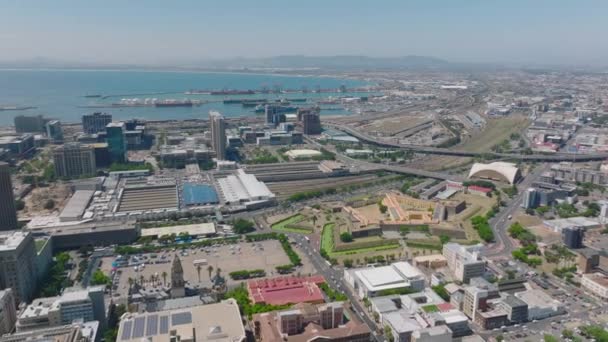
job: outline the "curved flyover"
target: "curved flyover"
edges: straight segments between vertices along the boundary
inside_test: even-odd
[[[446,148],[432,147],[406,144],[384,141],[363,133],[352,128],[330,122],[323,122],[323,125],[346,133],[368,143],[380,146],[398,148],[405,148],[420,153],[455,156],[468,157],[472,157],[484,155],[490,155],[499,158],[507,158],[520,160],[539,161],[570,161],[577,162],[603,160],[608,158],[608,153],[580,154],[565,153],[545,154],[529,154],[531,155],[485,152],[475,152],[454,150]]]

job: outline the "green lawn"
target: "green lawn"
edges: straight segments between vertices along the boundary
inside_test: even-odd
[[[333,231],[335,224],[333,223],[326,223],[323,228],[321,242],[321,249],[325,249],[329,256],[332,257],[346,255],[351,255],[359,253],[375,252],[394,249],[399,247],[398,243],[393,243],[385,245],[372,247],[360,248],[355,248],[347,250],[339,251],[334,251]]]
[[[431,305],[423,306],[422,309],[427,313],[431,313],[440,311],[439,310],[439,309],[436,305],[432,304]]]
[[[301,214],[297,214],[275,223],[271,227],[272,231],[273,230],[285,232],[298,233],[307,234],[312,232],[312,229],[300,228],[289,226],[298,223],[307,218]]]
[[[326,252],[331,255],[333,252],[334,247],[333,236],[333,229],[335,225],[334,223],[329,223],[325,224],[322,231],[321,248],[321,249],[325,249]]]

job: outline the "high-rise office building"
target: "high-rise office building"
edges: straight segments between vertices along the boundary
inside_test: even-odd
[[[564,244],[569,248],[574,249],[583,248],[583,243],[585,230],[581,227],[567,227],[562,229],[562,240]]]
[[[13,191],[10,169],[8,164],[4,162],[0,162],[0,231],[17,229],[18,225]]]
[[[66,178],[79,177],[85,175],[94,175],[96,172],[96,162],[95,151],[93,147],[75,142],[67,143],[57,148],[53,152],[53,156],[56,175],[59,177],[68,177]]]
[[[298,111],[298,118],[302,123],[302,129],[305,134],[321,134],[321,116],[319,115],[319,111],[315,108],[311,108],[309,109],[305,109],[301,111]]]
[[[0,232],[0,289],[11,288],[15,297],[17,303],[22,301],[27,302],[32,299],[37,286],[36,257],[36,249],[34,240],[29,232],[17,231],[11,232]]]
[[[42,115],[32,116],[19,115],[14,118],[14,122],[15,128],[17,133],[40,133],[45,132],[45,125],[48,120],[43,117]]]
[[[226,160],[226,145],[225,120],[223,116],[218,112],[211,111],[209,115],[210,119],[210,123],[213,149],[215,150],[217,160]]]
[[[468,283],[471,278],[483,276],[485,269],[485,263],[481,258],[480,251],[483,245],[479,244],[470,246],[461,245],[456,243],[448,243],[443,246],[443,254],[448,263],[448,267],[452,272],[455,279],[464,283]]]
[[[56,143],[58,142],[62,142],[63,140],[63,134],[62,127],[60,121],[56,120],[52,120],[46,123],[46,132],[48,137],[51,141]]]
[[[55,297],[40,298],[36,299],[21,312],[16,324],[16,330],[20,332],[70,324],[74,321],[81,320],[84,322],[98,321],[101,328],[104,329],[107,321],[105,311],[104,292],[105,286],[95,286],[84,289],[75,287],[65,289],[61,296]]]
[[[525,192],[523,198],[521,206],[526,209],[533,209],[537,207],[539,202],[539,195],[538,191],[534,188],[528,188]]]
[[[108,124],[112,122],[112,115],[110,114],[97,112],[92,114],[86,114],[82,116],[82,124],[84,133],[93,134],[105,131]]]
[[[127,160],[127,149],[126,128],[124,122],[111,122],[106,127],[106,139],[108,144],[108,148],[110,155],[111,161],[114,163],[125,163]]]
[[[15,325],[16,321],[16,309],[15,300],[12,289],[8,288],[0,291],[0,336],[10,333],[13,329]]]

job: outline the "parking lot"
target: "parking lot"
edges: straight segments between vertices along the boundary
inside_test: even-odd
[[[181,260],[186,282],[193,287],[210,287],[211,283],[208,268],[210,264],[213,268],[212,277],[216,272],[217,268],[221,269],[221,273],[226,279],[229,286],[238,283],[229,278],[228,274],[235,271],[245,270],[264,269],[267,277],[279,276],[274,267],[281,265],[289,264],[289,259],[278,241],[270,240],[251,243],[244,242],[237,244],[179,250],[173,250],[157,253],[150,253],[130,257],[128,266],[118,268],[118,284],[115,296],[126,297],[129,286],[129,278],[139,280],[143,275],[146,285],[153,274],[158,276],[157,284],[162,286],[165,281],[168,286],[171,281],[171,267],[174,256],[178,255]],[[315,272],[309,261],[308,257],[294,246],[301,258],[304,265],[299,267],[294,271],[303,275]],[[101,266],[104,273],[110,274],[114,258],[104,258]],[[201,262],[200,276],[195,265],[194,261]],[[163,272],[166,272],[166,280],[163,279]]]

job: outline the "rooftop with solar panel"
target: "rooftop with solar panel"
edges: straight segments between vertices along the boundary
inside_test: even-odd
[[[159,342],[176,340],[197,342],[208,341],[227,341],[236,342],[245,340],[245,331],[236,301],[229,299],[219,303],[193,307],[184,309],[162,311],[150,313],[127,313],[122,317],[116,342],[138,342],[142,341]]]

